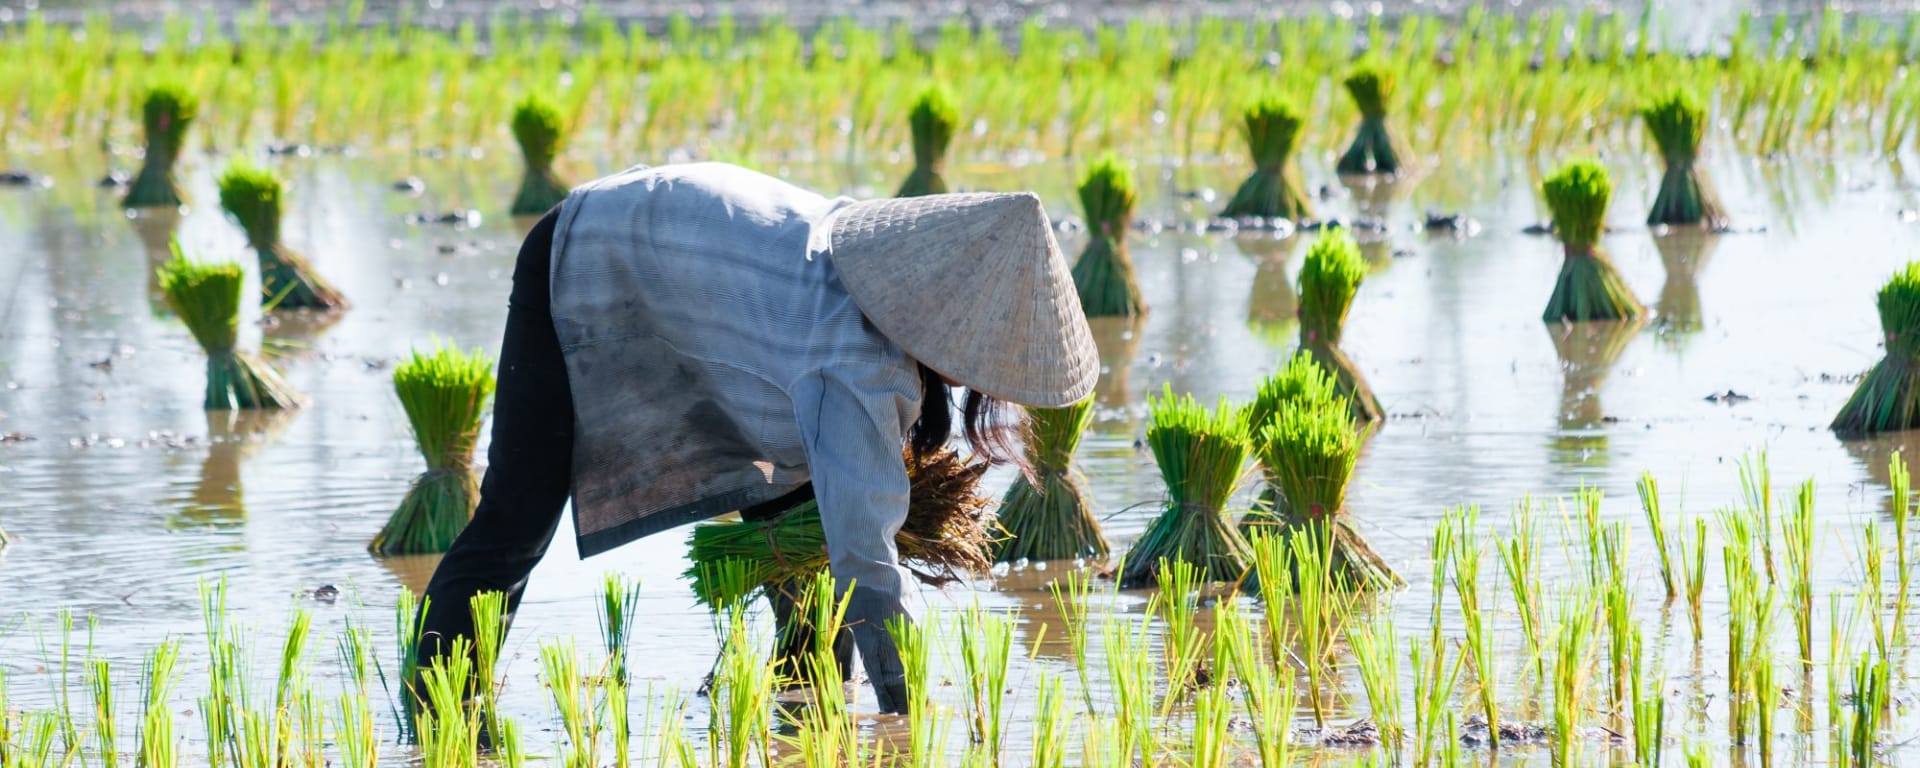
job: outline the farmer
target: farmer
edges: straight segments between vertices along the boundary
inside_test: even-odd
[[[457,636],[473,637],[468,599],[479,591],[505,591],[511,615],[571,496],[579,553],[585,558],[667,529],[740,509],[763,515],[817,497],[836,584],[851,591],[847,620],[882,712],[902,712],[907,705],[903,670],[885,623],[908,614],[903,600],[909,574],[899,566],[893,538],[908,513],[909,487],[902,450],[931,451],[951,437],[949,383],[967,387],[962,424],[972,444],[992,460],[1007,460],[1001,403],[1061,407],[1088,395],[1097,376],[1096,354],[1071,278],[1039,200],[1032,194],[960,194],[868,201],[832,199],[735,165],[702,163],[630,170],[581,186],[533,228],[518,256],[500,361],[489,463],[475,515],[430,579],[421,666]]]

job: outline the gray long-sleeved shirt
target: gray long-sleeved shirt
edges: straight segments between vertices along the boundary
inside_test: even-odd
[[[833,271],[827,219],[852,200],[828,198],[735,165],[701,163],[629,170],[580,186],[562,205],[554,240],[551,305],[576,408],[574,509],[583,557],[667,528],[770,500],[811,480],[818,498],[835,578],[859,584],[848,619],[877,625],[901,612],[908,574],[899,567],[893,538],[908,510],[909,481],[900,456],[906,433],[919,414],[922,391],[916,362],[866,320]]]

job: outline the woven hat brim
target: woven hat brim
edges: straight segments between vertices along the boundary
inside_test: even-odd
[[[1038,197],[1030,193],[994,194],[974,193],[863,201],[843,206],[831,219],[831,259],[839,278],[863,313],[886,336],[921,363],[972,390],[1025,406],[1051,408],[1074,404],[1090,394],[1099,376],[1098,355],[1069,270]]]

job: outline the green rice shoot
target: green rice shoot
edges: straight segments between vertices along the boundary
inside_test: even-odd
[[[1337,163],[1336,169],[1341,175],[1396,174],[1400,171],[1402,151],[1391,137],[1386,125],[1387,112],[1385,102],[1393,97],[1396,81],[1394,73],[1377,61],[1363,60],[1352,68],[1342,82],[1361,113],[1362,119],[1356,137]]]
[[[1347,407],[1347,399],[1338,394],[1336,380],[1308,353],[1303,350],[1296,352],[1280,370],[1262,380],[1247,408],[1245,416],[1254,445],[1256,460],[1267,454],[1268,428],[1283,411],[1299,408],[1315,408],[1336,402],[1342,407]],[[1280,522],[1290,515],[1288,503],[1273,471],[1262,462],[1264,481],[1255,505],[1243,516],[1240,526],[1242,533],[1250,537],[1255,530]]]
[[[262,305],[272,309],[301,309],[324,310],[344,308],[347,303],[340,292],[318,275],[305,258],[283,245],[281,235],[286,191],[285,184],[271,170],[237,160],[218,179],[220,204],[239,224],[260,261]]]
[[[179,316],[207,356],[206,383],[202,406],[207,410],[277,409],[297,407],[302,399],[270,364],[236,348],[244,277],[240,266],[230,262],[203,262],[187,258],[177,240],[172,243],[173,257],[158,270],[160,286],[175,314]]]
[[[1220,215],[1232,219],[1283,219],[1296,221],[1312,218],[1312,209],[1299,174],[1294,156],[1299,147],[1305,116],[1294,103],[1270,94],[1245,107],[1242,117],[1244,133],[1256,170],[1238,189]]]
[[[368,548],[380,555],[445,553],[470,519],[479,498],[479,480],[473,468],[473,453],[495,385],[492,358],[478,349],[466,353],[445,345],[427,354],[417,350],[393,371],[394,387],[428,468],[416,479],[403,500]]]
[[[1348,399],[1354,420],[1362,422],[1375,422],[1385,419],[1384,410],[1357,367],[1339,347],[1347,317],[1361,282],[1370,271],[1357,243],[1345,229],[1334,229],[1323,235],[1310,246],[1298,279],[1300,327],[1299,348],[1307,352],[1335,378],[1337,392]]]
[[[1149,422],[1146,438],[1169,494],[1162,512],[1128,551],[1120,578],[1122,588],[1135,588],[1157,583],[1161,561],[1183,561],[1196,567],[1203,581],[1236,582],[1244,575],[1251,560],[1248,545],[1226,516],[1226,506],[1242,482],[1244,466],[1252,450],[1252,440],[1241,410],[1222,400],[1210,411],[1189,395],[1175,397],[1169,384],[1160,396],[1148,398]]]
[[[1885,343],[1885,356],[1862,376],[1852,394],[1829,427],[1843,437],[1858,437],[1920,428],[1920,260],[1895,273],[1880,290],[1877,297],[1877,307]]]
[[[1146,308],[1126,244],[1137,196],[1136,186],[1131,172],[1113,155],[1104,155],[1093,163],[1077,190],[1087,222],[1089,241],[1073,268],[1072,273],[1082,307],[1088,317],[1135,317],[1145,314]]]
[[[145,132],[146,148],[140,171],[129,187],[121,204],[127,208],[159,208],[179,206],[183,202],[174,168],[184,147],[186,132],[198,114],[198,97],[183,84],[164,82],[149,87],[142,104],[142,121]]]
[[[995,544],[995,562],[1042,561],[1105,557],[1110,549],[1091,504],[1086,479],[1073,464],[1073,454],[1094,416],[1092,397],[1060,409],[1026,409],[1025,450],[1033,475],[1017,477],[1003,498],[997,517],[1004,536]]]
[[[510,209],[511,216],[539,216],[556,206],[567,197],[570,188],[555,176],[553,165],[564,145],[566,124],[560,109],[549,100],[537,94],[528,94],[513,107],[511,118],[511,131],[520,149],[525,164],[523,178]]]
[[[1542,190],[1553,219],[1553,227],[1563,246],[1564,260],[1542,320],[1547,323],[1640,319],[1646,311],[1598,245],[1613,190],[1608,171],[1595,160],[1583,159],[1569,162],[1543,181]]]
[[[916,97],[909,111],[908,118],[914,162],[913,168],[896,192],[896,197],[914,197],[949,192],[949,186],[943,175],[948,152],[959,121],[959,116],[952,92],[941,85],[929,85]]]

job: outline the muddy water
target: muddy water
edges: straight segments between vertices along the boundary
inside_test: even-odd
[[[388,380],[395,358],[438,337],[491,350],[498,344],[513,255],[527,223],[498,215],[517,180],[507,160],[322,157],[272,161],[294,183],[285,236],[351,297],[355,308],[326,322],[288,320],[264,327],[248,312],[243,344],[265,343],[312,405],[283,415],[235,418],[201,411],[202,355],[158,300],[150,274],[174,230],[191,252],[250,261],[237,231],[216,210],[210,172],[224,162],[195,155],[184,162],[193,208],[181,218],[128,220],[91,182],[107,169],[100,157],[9,157],[58,179],[51,189],[0,189],[0,434],[0,524],[16,541],[0,557],[0,660],[20,704],[47,703],[40,639],[61,607],[98,620],[94,648],[130,672],[141,653],[167,635],[199,648],[198,582],[226,578],[236,620],[253,624],[263,670],[290,605],[307,604],[327,631],[352,617],[377,629],[387,649],[395,588],[423,586],[433,558],[376,560],[364,547],[421,466]],[[1739,224],[1766,231],[1713,237],[1657,236],[1639,224],[1652,181],[1638,162],[1614,157],[1620,196],[1605,243],[1636,293],[1661,315],[1644,326],[1570,338],[1538,321],[1560,258],[1553,242],[1520,233],[1542,215],[1519,163],[1448,166],[1391,186],[1351,187],[1335,182],[1325,161],[1307,165],[1323,214],[1383,218],[1390,232],[1368,236],[1374,270],[1357,299],[1345,342],[1393,418],[1368,443],[1349,499],[1356,524],[1411,582],[1392,610],[1408,629],[1426,618],[1428,532],[1448,505],[1482,504],[1487,534],[1505,532],[1508,506],[1527,494],[1551,499],[1588,484],[1605,490],[1607,516],[1638,521],[1632,483],[1646,469],[1661,478],[1669,509],[1705,515],[1739,497],[1734,461],[1765,448],[1781,486],[1813,476],[1820,509],[1820,592],[1854,590],[1858,524],[1884,516],[1886,443],[1842,444],[1823,428],[1851,389],[1844,381],[1879,357],[1873,291],[1913,253],[1915,191],[1875,161],[1714,162],[1714,173]],[[1305,239],[1193,230],[1233,187],[1241,169],[1207,166],[1148,172],[1141,218],[1154,223],[1131,240],[1151,315],[1136,329],[1104,327],[1100,419],[1080,454],[1113,538],[1124,546],[1147,524],[1162,489],[1149,457],[1139,448],[1145,395],[1167,385],[1202,396],[1244,398],[1292,347],[1291,284]],[[552,720],[536,678],[538,642],[565,635],[594,650],[599,574],[620,570],[643,581],[640,673],[649,684],[696,689],[716,649],[711,625],[682,582],[685,530],[672,531],[583,563],[565,528],[536,573],[508,646],[508,708],[529,724]],[[1046,641],[1013,671],[1018,709],[1036,673],[1072,674],[1042,586],[1050,574],[1028,570],[925,596],[935,614],[972,602],[1026,610],[1021,642]],[[1634,528],[1643,616],[1668,659],[1675,692],[1724,690],[1718,672],[1695,679],[1683,612],[1661,613],[1645,528]],[[1062,168],[960,164],[950,176],[971,189],[1037,188],[1077,249],[1068,173]],[[885,194],[901,169],[882,163],[858,168],[765,166],[815,187],[854,194]],[[1461,212],[1478,222],[1475,237],[1418,232],[1425,211]],[[480,209],[478,227],[411,224],[409,214]],[[1137,614],[1145,596],[1127,593],[1095,611]],[[1573,578],[1568,562],[1545,558],[1549,582]],[[407,174],[426,181],[418,197],[389,189]],[[603,159],[569,168],[576,179],[617,167]],[[1719,660],[1724,639],[1711,633],[1702,656]],[[332,604],[309,596],[329,584],[345,594]],[[200,690],[197,661],[181,690]],[[1703,727],[1676,717],[1669,734]]]

